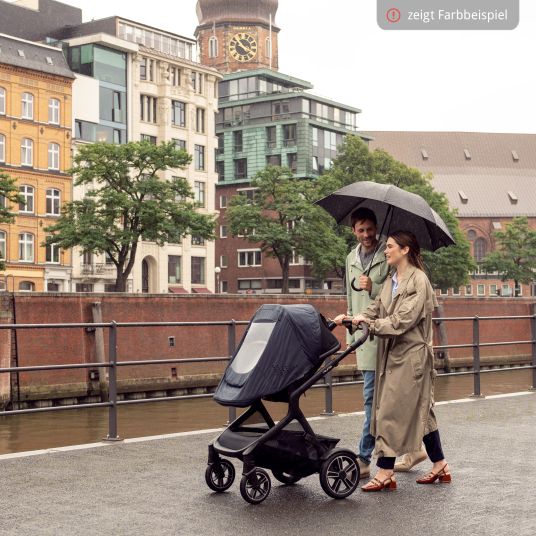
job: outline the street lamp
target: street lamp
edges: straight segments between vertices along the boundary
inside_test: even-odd
[[[220,293],[220,284],[219,277],[220,279],[221,268],[218,266],[216,266],[214,270],[216,275],[216,293]]]

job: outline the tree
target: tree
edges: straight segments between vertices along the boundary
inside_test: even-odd
[[[497,249],[486,256],[482,264],[482,268],[489,272],[498,271],[502,281],[514,280],[516,296],[520,283],[529,284],[536,279],[536,231],[530,227],[527,217],[517,217],[508,225],[504,231],[498,231],[494,233]]]
[[[45,230],[52,234],[46,239],[46,244],[55,244],[64,249],[79,246],[84,252],[107,253],[117,270],[116,291],[123,293],[126,289],[126,281],[134,265],[139,239],[151,241],[161,245],[180,242],[184,236],[191,234],[207,239],[214,239],[214,217],[201,214],[196,210],[192,192],[186,180],[175,177],[171,180],[163,180],[158,175],[167,170],[184,168],[192,159],[185,151],[177,149],[173,142],[154,145],[148,142],[134,142],[122,145],[100,143],[81,146],[79,152],[74,159],[73,173],[76,186],[86,185],[88,192],[84,199],[65,204],[58,222]]]
[[[0,170],[0,223],[13,223],[15,216],[11,209],[12,204],[24,203],[24,198],[19,193],[19,189],[14,178]],[[5,270],[5,265],[4,261],[0,259],[0,270]]]
[[[336,234],[333,220],[324,210],[313,204],[315,191],[312,181],[295,179],[288,168],[268,167],[256,175],[250,184],[256,188],[253,201],[248,200],[244,195],[234,196],[226,215],[233,235],[244,235],[249,242],[259,244],[262,252],[278,260],[282,273],[282,293],[288,293],[289,267],[293,255],[300,255],[312,263],[312,273],[317,277],[322,277],[336,266],[339,259],[345,255],[346,247],[343,239]]]
[[[450,208],[446,196],[434,190],[432,175],[423,173],[396,160],[388,153],[381,149],[370,151],[367,145],[358,136],[348,135],[339,149],[339,153],[330,169],[318,179],[317,196],[321,198],[346,185],[360,181],[372,181],[387,184],[394,184],[401,188],[422,196],[444,220],[457,244],[434,252],[423,251],[423,255],[432,283],[439,288],[459,287],[467,282],[468,273],[474,269],[475,265],[470,253],[470,245],[459,227],[455,212]],[[339,233],[345,237],[349,245],[355,243],[351,234],[347,228],[341,227]],[[339,261],[344,266],[344,258]]]

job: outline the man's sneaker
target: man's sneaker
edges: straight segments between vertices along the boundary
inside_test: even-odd
[[[426,460],[428,456],[423,447],[420,451],[408,453],[404,455],[400,461],[395,464],[394,469],[395,472],[409,472],[412,468]]]
[[[360,472],[360,479],[367,478],[370,476],[370,464],[367,464],[364,462],[358,457],[357,460],[359,466]]]

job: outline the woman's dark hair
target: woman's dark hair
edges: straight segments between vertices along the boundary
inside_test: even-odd
[[[415,236],[412,232],[400,230],[389,234],[389,237],[393,239],[398,244],[400,248],[409,247],[408,257],[409,263],[423,271],[426,271],[423,259],[421,255],[421,251],[420,246]]]
[[[362,207],[357,209],[352,213],[351,218],[351,227],[353,228],[357,222],[368,220],[372,222],[377,227],[377,219],[375,213],[371,210],[365,207]]]

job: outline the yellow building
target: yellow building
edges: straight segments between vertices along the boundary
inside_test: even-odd
[[[13,224],[0,224],[0,255],[5,261],[6,269],[0,278],[0,287],[10,291],[68,291],[71,269],[71,252],[43,246],[46,235],[45,229],[56,221],[62,205],[72,199],[72,178],[66,171],[71,168],[72,85],[74,78],[61,49],[38,44],[0,34],[0,169],[16,179],[26,204],[11,207],[16,216]]]

